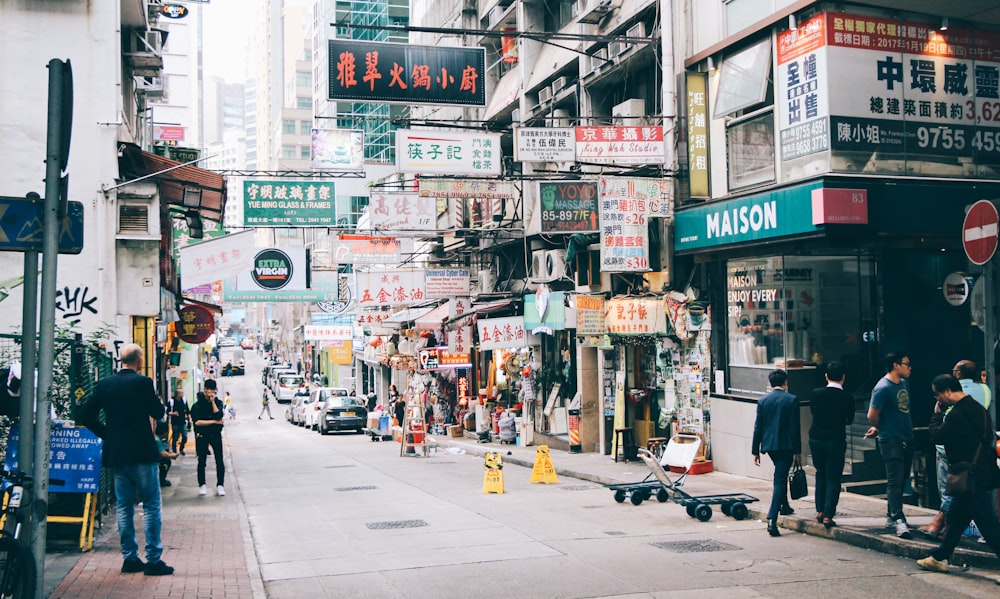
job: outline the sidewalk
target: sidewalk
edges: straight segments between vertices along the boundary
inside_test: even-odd
[[[918,527],[931,522],[937,511],[915,506],[904,506],[908,523],[914,531],[912,540],[896,538],[893,530],[885,528],[886,503],[885,499],[842,492],[836,519],[838,526],[829,530],[816,520],[813,495],[791,502],[796,514],[779,517],[779,526],[784,529],[842,542],[880,552],[916,560],[927,556],[937,544],[916,531]],[[593,453],[573,453],[551,450],[551,459],[558,475],[580,479],[604,485],[639,482],[650,472],[643,462],[615,462],[612,457]],[[744,493],[757,497],[761,501],[749,504],[750,518],[760,521],[763,535],[771,491],[770,481],[714,472],[687,477],[682,489],[693,495]],[[499,451],[504,462],[532,468],[537,447],[522,447],[492,443],[478,443],[472,440],[435,435],[440,452],[452,447],[474,455],[482,455],[489,451]],[[964,539],[951,560],[953,564],[963,564],[965,568],[983,568],[968,573],[1000,583],[1000,564],[988,546],[969,539]],[[654,498],[637,507],[626,501],[621,509],[644,509],[649,502],[651,509],[658,503]],[[719,506],[713,506],[713,519],[726,519]],[[671,473],[671,479],[676,481],[680,475]],[[615,501],[609,489],[608,502]],[[810,491],[814,490],[814,482],[810,480]],[[671,509],[683,509],[678,505]]]
[[[173,486],[162,488],[163,506],[162,540],[164,547],[163,560],[176,569],[172,576],[146,577],[142,573],[120,574],[122,562],[114,509],[104,516],[103,527],[95,533],[94,549],[85,553],[49,553],[46,559],[45,590],[47,597],[73,599],[153,597],[230,597],[263,599],[265,595],[238,483],[234,476],[226,476],[226,497],[216,497],[213,485],[207,497],[198,496],[196,480],[197,459],[192,438],[186,455],[175,460],[168,477]],[[142,509],[137,507],[136,527],[140,541],[140,556],[144,559]],[[208,482],[214,483],[214,464],[209,457]],[[232,463],[227,454],[227,466]]]

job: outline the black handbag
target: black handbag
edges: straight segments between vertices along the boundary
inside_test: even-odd
[[[808,489],[805,471],[797,464],[795,464],[789,475],[788,481],[789,485],[789,492],[791,499],[796,500],[805,497],[808,493]]]

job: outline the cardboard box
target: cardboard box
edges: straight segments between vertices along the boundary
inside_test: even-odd
[[[455,438],[459,438],[463,437],[463,425],[452,425],[448,427],[448,431],[449,437]]]

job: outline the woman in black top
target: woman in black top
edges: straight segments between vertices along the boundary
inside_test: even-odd
[[[852,395],[843,389],[845,374],[843,366],[837,362],[829,362],[825,377],[829,385],[813,390],[810,399],[810,408],[812,415],[812,424],[809,431],[809,443],[816,472],[815,500],[818,520],[828,529],[836,526],[834,519],[839,499],[846,447],[846,426],[852,423],[854,418],[854,400]]]

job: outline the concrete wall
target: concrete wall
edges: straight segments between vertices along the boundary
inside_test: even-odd
[[[714,396],[710,398],[711,410],[711,445],[713,466],[715,470],[742,476],[770,480],[773,476],[773,466],[769,458],[762,456],[760,467],[754,466],[751,452],[754,422],[756,418],[756,401],[740,401]],[[811,424],[811,413],[808,406],[802,406],[800,410],[803,458],[807,458],[809,454],[808,441],[808,431]]]

